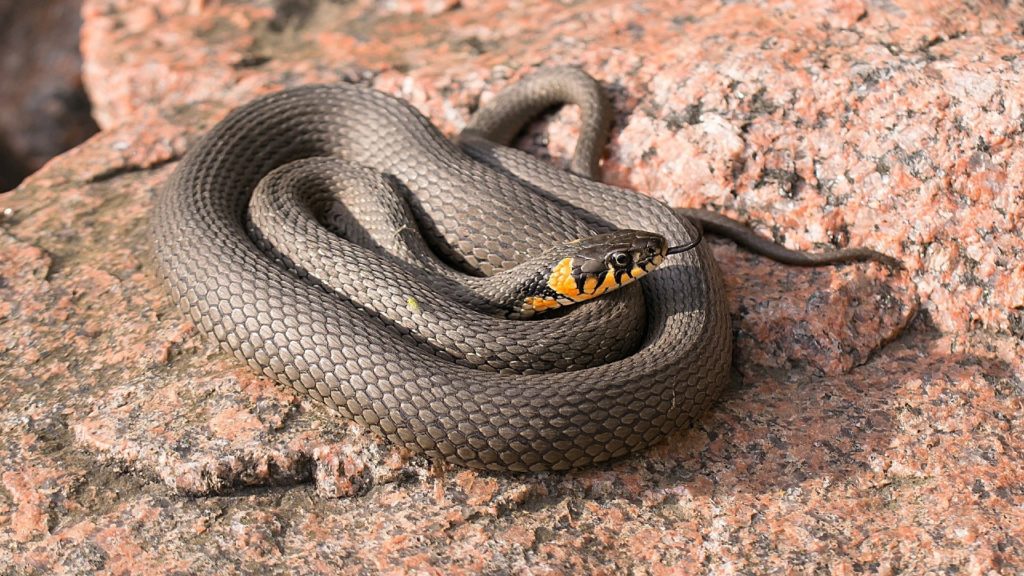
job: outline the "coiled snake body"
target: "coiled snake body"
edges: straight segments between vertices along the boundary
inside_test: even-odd
[[[581,103],[587,116],[574,169],[592,173],[608,121],[594,82],[577,70],[555,69],[526,80],[480,114],[464,136],[465,150],[448,141],[417,111],[402,101],[358,85],[306,86],[263,97],[231,113],[188,153],[157,197],[151,221],[157,264],[177,303],[197,325],[255,370],[307,394],[405,447],[461,465],[487,469],[538,470],[575,468],[641,450],[689,424],[718,395],[728,376],[731,354],[730,323],[718,269],[705,245],[670,259],[644,280],[553,317],[527,321],[496,318],[461,309],[443,290],[433,291],[430,272],[413,274],[410,280],[379,282],[392,265],[375,253],[348,249],[343,241],[311,230],[294,247],[307,261],[302,266],[260,246],[247,229],[250,198],[260,182],[276,168],[306,158],[336,157],[392,180],[429,244],[445,260],[469,274],[492,274],[528,260],[547,246],[616,229],[656,231],[674,245],[693,240],[694,228],[657,200],[552,168],[528,155],[502,146],[533,114],[557,102]],[[338,282],[306,277],[315,267]],[[341,243],[333,257],[318,247]]]

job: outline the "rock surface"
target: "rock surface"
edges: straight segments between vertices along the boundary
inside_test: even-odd
[[[54,156],[78,144],[98,130],[89,113],[89,103],[83,90],[81,74],[82,59],[78,47],[81,0],[43,0],[28,2],[13,0],[0,0],[0,124],[0,192],[8,191]]]
[[[603,1],[570,3],[256,1],[252,2],[86,0],[83,39],[86,83],[103,133],[53,162],[0,202],[0,378],[8,392],[0,404],[0,563],[13,574],[76,573],[581,573],[922,572],[1012,573],[1024,570],[1024,379],[1024,236],[1021,231],[1024,111],[1021,93],[1024,8],[992,3],[882,1],[740,2]],[[477,104],[536,66],[578,64],[604,82],[618,114],[602,177],[684,206],[711,206],[796,249],[867,244],[903,260],[908,270],[894,274],[874,264],[812,270],[785,268],[717,241],[736,323],[736,383],[694,429],[643,455],[569,474],[503,475],[451,469],[403,453],[255,375],[215,349],[173,308],[148,263],[144,222],[154,193],[189,144],[233,106],[284,86],[344,79],[365,82],[413,102],[449,135],[458,131]],[[520,145],[562,164],[573,141],[574,111],[565,109],[524,136]]]

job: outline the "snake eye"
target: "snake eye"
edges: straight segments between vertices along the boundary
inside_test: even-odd
[[[628,253],[622,252],[614,252],[608,257],[611,263],[618,268],[624,268],[630,263],[631,259]]]

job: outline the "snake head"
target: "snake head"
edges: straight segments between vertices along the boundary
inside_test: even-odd
[[[573,240],[564,245],[563,257],[554,263],[539,294],[528,295],[524,300],[522,312],[524,316],[589,300],[622,287],[640,278],[653,270],[663,262],[668,252],[667,240],[659,234],[634,230],[620,230],[614,232]]]

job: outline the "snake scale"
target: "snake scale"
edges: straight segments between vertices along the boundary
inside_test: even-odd
[[[510,273],[551,245],[624,229],[655,231],[673,245],[693,241],[697,231],[689,221],[653,198],[592,180],[611,116],[597,83],[578,69],[554,68],[526,78],[477,113],[458,143],[447,140],[422,114],[403,101],[362,86],[350,84],[302,86],[263,97],[230,113],[187,153],[155,200],[151,223],[156,263],[176,302],[199,327],[254,370],[310,396],[410,450],[472,468],[531,471],[578,468],[638,451],[689,425],[717,397],[727,380],[732,352],[730,321],[719,271],[706,245],[671,257],[649,276],[593,301],[532,320],[498,318],[468,309],[451,297],[441,275],[430,270],[404,273],[388,257],[302,223],[279,237],[295,240],[291,258],[265,245],[274,232],[254,232],[249,218],[260,215],[252,192],[297,164],[311,180],[342,185],[354,173],[368,186],[385,185],[405,201],[411,218],[435,256],[467,278]],[[563,103],[580,104],[584,122],[570,174],[506,146],[528,121],[548,107]],[[688,213],[727,236],[730,220]],[[863,259],[864,254],[850,250],[848,259]],[[365,229],[352,236],[373,236]]]

